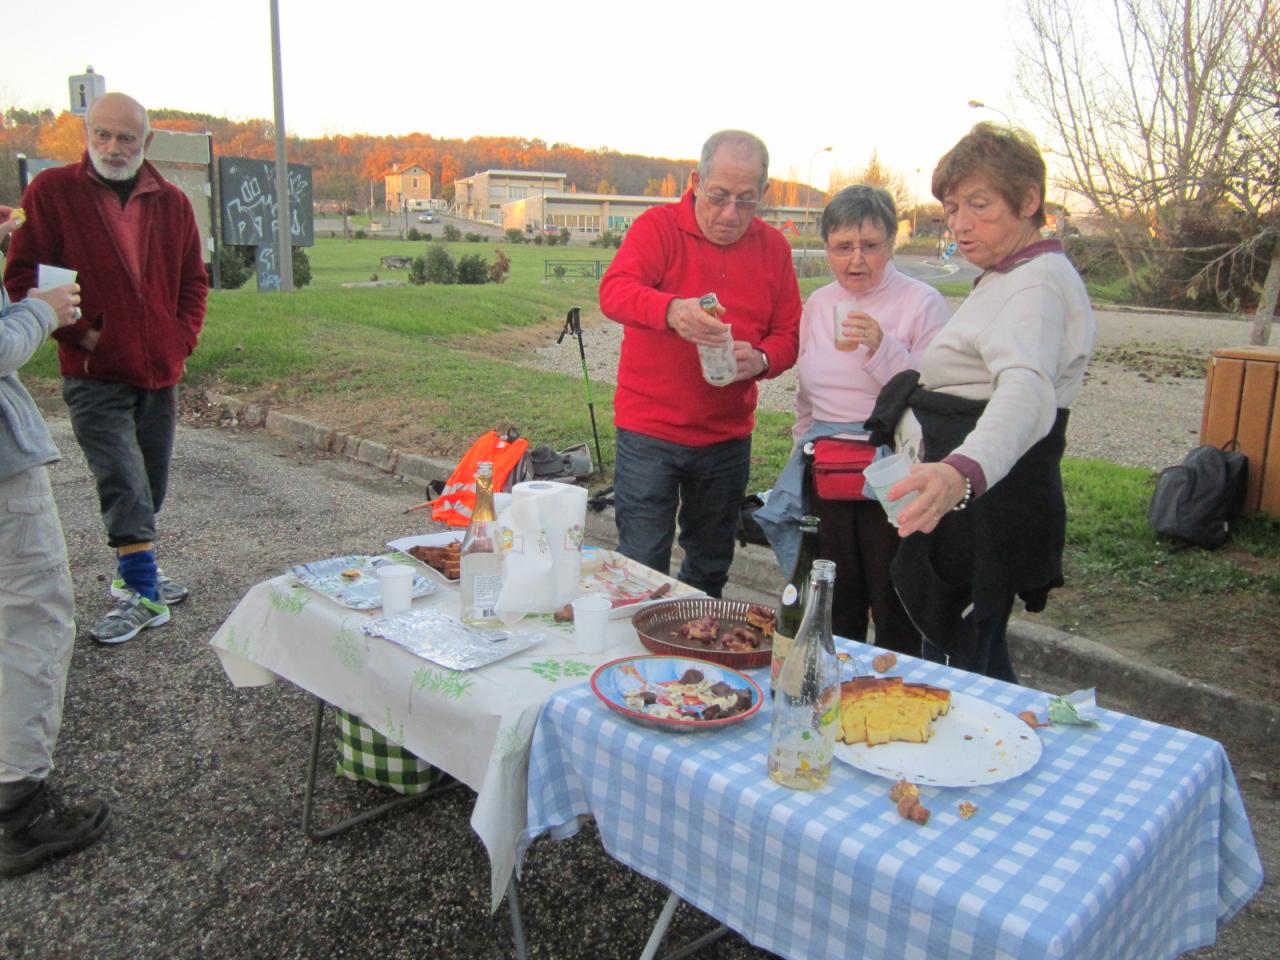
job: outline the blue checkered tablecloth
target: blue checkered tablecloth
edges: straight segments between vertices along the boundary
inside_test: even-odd
[[[1044,749],[1036,768],[1019,778],[987,787],[921,788],[921,800],[933,813],[926,827],[901,819],[888,795],[891,782],[837,762],[828,786],[812,793],[778,787],[765,774],[771,712],[767,703],[756,717],[721,731],[684,736],[641,728],[610,711],[585,685],[558,692],[547,701],[535,731],[530,755],[528,828],[521,838],[521,854],[539,834],[571,835],[581,816],[593,816],[608,853],[768,950],[789,958],[1025,958],[1159,960],[1215,941],[1218,928],[1260,888],[1263,872],[1240,794],[1222,745],[1201,736],[1105,710],[1098,728],[1056,727],[1040,730]],[[1045,694],[909,658],[899,658],[906,678],[945,686],[1017,711],[1044,708]],[[972,819],[961,819],[956,806],[964,799],[979,807]],[[847,644],[864,661],[875,649]]]

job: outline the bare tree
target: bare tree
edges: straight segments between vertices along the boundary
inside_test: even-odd
[[[1239,270],[1241,258],[1269,255],[1275,246],[1277,215],[1277,144],[1280,140],[1274,63],[1280,34],[1275,0],[1024,0],[1031,40],[1023,47],[1020,81],[1024,95],[1039,108],[1067,163],[1059,185],[1084,198],[1092,207],[1124,263],[1134,289],[1144,290],[1168,253],[1199,253],[1210,263],[1192,282],[1209,284],[1222,279],[1225,264]],[[1230,225],[1240,240],[1175,251],[1171,242],[1193,218]],[[1265,290],[1280,282],[1274,257]]]
[[[893,196],[900,215],[905,217],[914,204],[912,191],[905,176],[889,169],[881,161],[877,152],[874,148],[865,167],[842,170],[836,169],[831,172],[829,182],[829,191],[832,195],[847,186],[859,184],[867,184],[884,188]]]

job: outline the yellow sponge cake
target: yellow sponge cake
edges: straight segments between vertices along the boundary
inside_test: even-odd
[[[901,677],[875,678],[862,676],[842,685],[840,708],[840,739],[848,743],[864,742],[871,746],[892,741],[925,743],[932,734],[932,721],[950,710],[950,691],[928,685],[904,683]]]

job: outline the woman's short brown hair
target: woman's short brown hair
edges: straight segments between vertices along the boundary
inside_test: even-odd
[[[1029,189],[1038,189],[1040,204],[1030,218],[1038,228],[1046,223],[1044,201],[1046,186],[1046,167],[1039,148],[1032,136],[1025,131],[984,121],[979,123],[940,159],[933,172],[931,184],[932,193],[939,202],[961,182],[974,174],[985,178],[1015,213],[1019,214]]]

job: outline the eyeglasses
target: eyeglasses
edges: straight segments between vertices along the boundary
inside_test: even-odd
[[[859,244],[845,243],[826,247],[828,254],[834,258],[843,260],[851,258],[855,252],[860,252],[865,260],[877,256],[886,249],[887,243],[883,241],[878,242],[867,242]]]
[[[722,209],[732,204],[738,210],[749,214],[753,213],[760,205],[760,200],[746,200],[732,197],[726,194],[715,194],[699,191],[701,195],[713,208]]]

